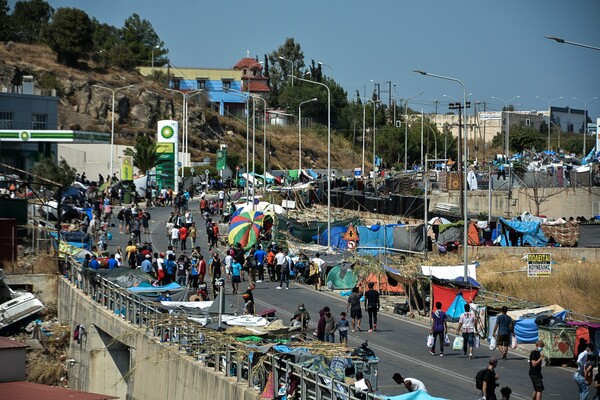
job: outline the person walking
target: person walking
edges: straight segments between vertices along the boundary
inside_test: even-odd
[[[503,306],[501,311],[501,315],[498,316],[496,320],[496,324],[493,331],[493,335],[497,341],[497,346],[501,354],[501,359],[506,359],[510,342],[511,334],[513,333],[514,325],[513,321],[511,317],[506,314],[508,310],[507,306]]]
[[[323,309],[319,310],[319,319],[317,325],[317,329],[315,333],[316,338],[321,341],[325,341],[325,317],[326,313],[330,311],[330,307],[324,307]]]
[[[188,229],[184,226],[179,227],[179,238],[181,251],[183,252],[187,251],[187,248],[186,243],[187,245]]]
[[[457,329],[457,335],[462,333],[463,341],[463,352],[466,357],[467,354],[467,350],[469,350],[469,358],[473,359],[474,338],[476,330],[476,319],[475,314],[470,308],[470,304],[465,304],[464,307],[465,312],[460,316],[459,323]]]
[[[357,286],[353,287],[350,295],[347,301],[346,312],[350,311],[351,322],[352,328],[352,332],[355,332],[355,330],[361,331],[360,327],[362,318],[362,314],[360,302],[362,296],[359,292],[359,288]]]
[[[589,387],[585,379],[585,366],[587,362],[588,357],[593,354],[593,344],[587,344],[585,351],[581,352],[577,358],[577,362],[578,370],[574,373],[573,378],[578,386],[579,390],[579,400],[587,400],[589,393]]]
[[[233,294],[237,294],[239,286],[241,282],[241,275],[242,265],[235,259],[233,259],[231,266],[231,274],[232,292]]]
[[[377,331],[377,314],[380,308],[380,295],[378,291],[374,289],[374,282],[368,282],[368,290],[364,293],[365,303],[365,311],[367,312],[369,320],[369,332]]]
[[[482,400],[497,400],[495,392],[497,386],[497,381],[499,378],[495,370],[498,362],[497,358],[493,357],[488,360],[488,366],[483,375],[482,394]]]
[[[196,247],[197,229],[195,225],[195,222],[192,222],[188,230],[188,235],[190,238],[192,246],[190,247],[194,248]]]
[[[448,330],[447,325],[447,317],[446,313],[442,309],[442,303],[438,301],[435,304],[436,310],[431,313],[432,323],[430,330],[430,334],[433,335],[433,342],[432,346],[429,350],[429,353],[433,356],[435,356],[435,349],[437,340],[439,339],[440,356],[444,357],[444,344],[445,334]]]
[[[223,272],[223,267],[221,259],[220,260],[219,256],[216,252],[212,254],[212,258],[209,265],[210,271],[213,290],[213,294],[216,299],[216,295],[219,289],[218,281],[221,277]]]
[[[256,283],[260,283],[264,281],[264,272],[265,262],[267,255],[267,253],[263,250],[262,245],[259,245],[257,250],[254,253],[254,258],[256,263],[257,277]]]
[[[531,380],[533,387],[534,391],[532,396],[532,400],[542,400],[542,393],[544,389],[543,381],[543,377],[541,372],[542,364],[544,360],[543,349],[545,345],[541,339],[536,342],[536,348],[530,353],[529,360],[529,376]]]
[[[282,289],[285,282],[286,286],[286,289],[289,289],[289,282],[290,268],[291,260],[289,256],[287,251],[285,251],[284,253],[283,251],[284,258],[283,256],[282,262],[280,266],[280,281],[279,286],[275,288],[278,289]]]
[[[316,253],[314,258],[310,261],[313,266],[315,273],[313,277],[315,286],[315,290],[321,291],[321,288],[325,279],[324,276],[326,273],[326,262],[320,258],[320,253]]]

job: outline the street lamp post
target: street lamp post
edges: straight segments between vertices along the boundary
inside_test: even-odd
[[[112,94],[111,130],[110,157],[110,170],[109,177],[113,178],[112,177],[114,164],[114,137],[115,115],[115,96],[117,91],[122,90],[136,86],[132,84],[132,85],[123,86],[118,88],[113,89],[105,86],[99,85],[93,85],[93,87],[110,91]]]
[[[318,100],[318,98],[314,98],[300,103],[298,108],[299,110],[299,118],[298,120],[299,128],[299,163],[298,165],[299,175],[302,168],[302,142],[301,138],[302,128],[302,116],[301,109],[302,105],[308,103],[313,102]]]
[[[280,59],[291,63],[291,67],[292,87],[294,86],[294,79],[293,81],[294,73],[294,61],[284,58],[286,57],[281,56],[277,57]]]
[[[404,170],[407,170],[407,156],[408,134],[408,102],[412,99],[417,97],[423,94],[425,92],[422,92],[418,94],[408,98],[404,101],[405,117],[405,125],[404,146]]]
[[[188,131],[189,115],[188,110],[189,104],[188,102],[190,98],[203,92],[203,88],[185,93],[174,89],[167,88],[167,90],[174,93],[178,93],[182,95],[182,126],[183,130],[182,135],[182,158],[181,177],[183,183],[184,174],[184,170],[187,165],[189,160],[187,156],[188,150]]]
[[[598,47],[590,45],[578,43],[566,40],[558,37],[552,36],[544,36],[548,39],[556,41],[557,43],[564,44],[568,44],[576,46],[590,49],[600,51],[600,47]]]
[[[508,103],[521,97],[520,95],[517,96],[512,98],[508,100],[504,100],[500,98],[493,96],[492,95],[492,99],[495,99],[504,102],[505,106],[504,109],[507,113],[507,122],[505,140],[506,140],[505,147],[505,152],[507,159],[509,156],[509,143],[510,121],[510,111],[508,108]]]
[[[328,67],[330,70],[330,80],[332,77],[333,70],[332,67],[330,65],[326,64],[321,61],[319,61],[318,64],[324,66]]]
[[[307,83],[314,84],[325,87],[327,91],[328,97],[328,119],[327,123],[328,127],[327,162],[327,227],[328,231],[327,238],[327,246],[329,251],[331,248],[331,93],[330,89],[326,84],[298,77],[294,77],[292,74],[292,82],[294,78]]]
[[[468,223],[467,200],[467,173],[468,161],[466,156],[467,152],[467,123],[465,117],[464,122],[464,128],[465,134],[463,138],[463,150],[464,156],[463,160],[464,164],[463,183],[463,217],[464,221],[463,232],[463,245],[464,249],[463,253],[464,271],[464,281],[468,283]],[[466,88],[463,82],[456,78],[434,74],[423,71],[415,70],[413,71],[422,75],[451,81],[459,83],[463,89],[463,106],[466,112],[466,105],[467,93]]]
[[[595,97],[585,100],[575,97],[572,98],[583,103],[584,105],[584,111],[585,113],[583,127],[583,155],[581,156],[585,157],[586,155],[586,150],[587,120],[588,114],[587,107],[587,103],[595,100],[599,98],[596,95]]]
[[[154,51],[155,49],[159,49],[161,47],[158,45],[154,46],[153,45],[151,52],[151,66],[153,72],[154,70]]]
[[[263,127],[263,184],[265,194],[266,192],[266,171],[267,173],[266,167],[267,163],[266,156],[266,150],[267,128],[267,104],[266,100],[262,97],[257,95],[251,95],[254,101],[257,100],[261,100],[263,103],[263,114],[264,118]],[[253,147],[254,150],[254,144]]]
[[[539,99],[546,102],[548,105],[548,134],[547,145],[548,155],[550,151],[550,147],[551,127],[551,104],[555,101],[562,99],[563,97],[561,96],[552,100],[550,100],[537,96],[535,97]]]

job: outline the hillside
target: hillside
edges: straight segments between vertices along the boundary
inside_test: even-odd
[[[4,91],[9,90],[15,73],[20,72],[24,75],[31,75],[45,94],[50,94],[54,88],[59,99],[59,129],[69,129],[102,132],[110,132],[112,99],[110,91],[92,87],[98,85],[114,88],[135,85],[132,89],[119,90],[116,95],[115,144],[132,144],[136,135],[141,134],[156,137],[156,121],[163,119],[182,119],[181,97],[165,89],[163,85],[147,79],[136,73],[113,69],[105,70],[89,59],[79,70],[57,64],[54,53],[46,46],[19,44],[10,42],[0,44],[0,87]],[[237,153],[241,160],[245,159],[246,147],[246,122],[219,116],[201,101],[197,103],[190,101],[189,118],[189,145],[192,152],[192,161],[199,161],[206,157],[213,158],[220,144],[227,144],[230,153]],[[298,162],[298,135],[297,126],[283,127],[268,126],[267,155],[270,159],[270,167],[277,169],[295,168]],[[303,148],[305,156],[302,164],[307,167],[327,168],[327,131],[325,126],[318,129],[303,129]],[[332,168],[352,168],[352,151],[349,142],[332,134]],[[262,167],[263,143],[263,126],[256,126],[256,163]]]

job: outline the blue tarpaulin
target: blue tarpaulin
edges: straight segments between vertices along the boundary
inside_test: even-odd
[[[514,332],[516,336],[519,343],[535,343],[538,339],[538,327],[535,323],[535,319],[538,315],[534,315],[536,316],[525,318],[521,318],[516,320],[514,326]],[[561,319],[563,319],[566,317],[566,311],[564,310],[554,314],[552,315]],[[539,315],[543,315],[545,313],[539,314]]]
[[[428,393],[421,390],[418,390],[418,391],[392,397],[386,397],[387,400],[446,400],[448,399],[438,397],[434,397],[428,394]]]
[[[462,314],[465,312],[464,305],[468,303],[465,301],[461,292],[459,292],[456,296],[454,300],[451,304],[446,312],[450,322],[457,322]]]
[[[126,289],[131,292],[140,293],[162,292],[166,291],[177,290],[183,288],[178,284],[173,282],[167,285],[161,286],[154,286],[142,284],[138,285],[140,286],[132,287]]]
[[[317,175],[312,169],[306,169],[306,172],[314,179],[315,179],[318,177],[318,173]]]
[[[333,226],[331,229],[331,246],[340,249],[347,250],[347,245],[348,241],[342,239],[349,227],[339,226]],[[320,245],[327,245],[328,237],[328,231],[326,230],[319,235],[312,236],[313,240],[314,240]]]
[[[359,238],[358,253],[360,255],[370,255],[374,256],[378,255],[383,248],[394,248],[394,228],[397,224],[391,225],[374,225],[369,227],[365,226],[358,226],[357,229]]]
[[[547,245],[548,239],[544,236],[543,232],[540,228],[540,221],[521,221],[514,219],[509,221],[501,217],[499,220],[505,227],[510,228],[523,235],[522,245],[528,245],[534,247],[542,247]],[[501,242],[501,246],[509,246],[508,239],[508,232],[504,235],[502,235]]]

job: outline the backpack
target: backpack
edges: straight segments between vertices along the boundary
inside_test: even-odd
[[[475,377],[475,385],[476,389],[481,390],[483,389],[483,384],[485,375],[487,368],[478,371]]]

